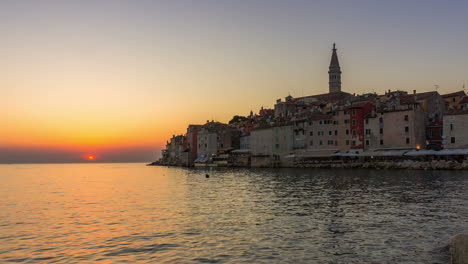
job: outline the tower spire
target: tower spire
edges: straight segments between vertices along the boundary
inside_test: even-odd
[[[337,44],[333,43],[332,55],[331,59],[328,74],[329,72],[329,91],[330,93],[337,92],[341,92],[341,70],[336,50],[336,45]]]

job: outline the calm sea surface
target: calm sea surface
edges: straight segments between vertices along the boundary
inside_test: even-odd
[[[160,167],[147,167],[142,164],[61,164],[35,165],[0,165],[0,263],[27,263],[88,263],[92,262],[107,263],[358,263],[448,263],[447,247],[450,236],[468,231],[468,172],[441,171],[278,169],[195,170]],[[211,177],[205,178],[207,172]]]

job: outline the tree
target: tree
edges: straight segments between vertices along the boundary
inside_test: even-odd
[[[229,122],[229,124],[233,124],[239,122],[245,121],[249,118],[243,116],[235,115]]]

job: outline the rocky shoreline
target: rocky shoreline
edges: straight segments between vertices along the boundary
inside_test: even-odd
[[[402,161],[354,161],[339,163],[322,162],[301,164],[277,164],[274,166],[259,166],[262,168],[332,168],[359,169],[402,169],[425,170],[468,170],[468,160],[459,161],[443,160],[421,161],[406,160]],[[158,162],[154,162],[146,165],[151,166],[162,166],[185,167],[180,165],[170,164],[165,164]],[[251,167],[249,166],[223,166],[226,167]]]
[[[425,161],[418,161],[407,160],[398,162],[392,161],[383,161],[361,162],[337,163],[317,163],[295,165],[291,167],[308,168],[352,168],[375,169],[403,169],[426,170],[468,170],[468,160],[464,160],[463,162],[441,160]]]

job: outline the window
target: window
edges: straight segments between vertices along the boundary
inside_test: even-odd
[[[207,146],[207,144],[205,144],[205,149]]]
[[[349,140],[346,140],[346,145],[349,145]]]
[[[433,129],[429,129],[428,132],[428,137],[431,138],[435,135],[434,134]]]
[[[327,134],[332,135],[332,131],[328,131],[330,132]]]
[[[355,126],[356,124],[356,120],[352,120],[352,125]]]
[[[309,122],[309,126],[311,126],[313,123],[314,122]]]
[[[380,140],[380,145],[383,145],[383,140]]]
[[[370,145],[370,144],[369,140],[366,140],[366,145]]]
[[[371,133],[371,129],[366,129],[365,132],[366,135],[370,135]]]
[[[409,127],[407,125],[405,128],[405,132],[409,132]]]
[[[338,146],[338,141],[335,141],[335,146]]]
[[[311,147],[313,145],[313,141],[310,141],[309,144]]]
[[[345,124],[349,124],[349,119],[346,119],[344,120]]]
[[[451,142],[452,144],[455,143],[455,137],[451,137]]]
[[[346,110],[344,110],[344,115],[346,115],[350,113]]]
[[[346,129],[346,135],[349,135],[349,129]]]
[[[439,136],[442,137],[443,135],[443,131],[441,128],[439,131]]]
[[[275,144],[275,148],[278,149],[279,148],[279,144]]]
[[[319,142],[319,145],[323,145],[323,143],[321,139]]]
[[[356,136],[356,130],[352,130],[352,135],[355,136]]]
[[[335,136],[339,135],[338,134],[338,130],[335,130]]]
[[[365,122],[367,125],[369,123],[369,119],[366,119]]]
[[[320,126],[322,123],[321,119],[319,122]]]
[[[450,124],[450,130],[453,131],[454,129],[454,125],[452,124]]]
[[[355,116],[356,114],[356,110],[354,108],[352,111],[352,115]]]
[[[383,118],[379,118],[379,123],[383,123]]]
[[[408,115],[405,115],[404,118],[405,121],[408,121],[409,120]]]
[[[383,134],[383,128],[380,128],[380,132],[379,130],[380,134]]]
[[[221,148],[225,147],[224,146],[223,142],[222,144],[221,142]]]
[[[313,131],[310,131],[310,136],[313,136]]]
[[[352,142],[352,146],[355,146],[356,145],[356,141],[354,139]]]
[[[406,144],[409,144],[410,143],[410,139],[408,138],[406,138]]]
[[[454,96],[452,99],[452,102],[456,102],[456,98]]]

